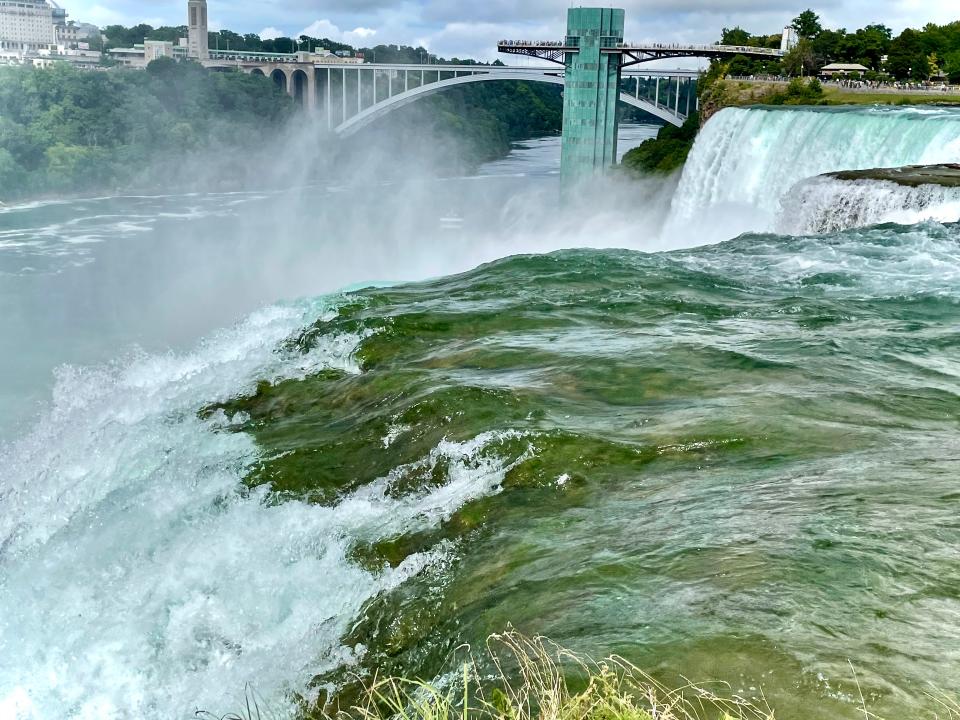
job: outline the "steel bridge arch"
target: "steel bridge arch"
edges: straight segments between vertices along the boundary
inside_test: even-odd
[[[511,80],[516,81],[541,82],[564,85],[564,78],[559,74],[550,74],[539,72],[499,72],[495,71],[472,74],[438,81],[423,85],[395,95],[371,106],[351,117],[334,128],[333,132],[342,137],[348,137],[375,120],[393,111],[409,104],[421,98],[444,90],[451,87],[473,83]],[[625,103],[648,113],[678,127],[682,125],[685,118],[677,115],[666,108],[643,99],[642,100],[621,91],[620,100]]]

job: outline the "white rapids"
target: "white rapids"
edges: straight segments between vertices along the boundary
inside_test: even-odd
[[[236,420],[221,411],[203,420],[202,406],[252,391],[258,379],[298,378],[326,367],[357,374],[353,354],[361,338],[357,335],[327,336],[307,355],[285,350],[283,341],[310,321],[336,314],[335,301],[268,307],[185,355],[137,356],[109,367],[91,370],[65,369],[59,372],[52,409],[33,431],[6,449],[0,461],[5,477],[0,489],[0,718],[4,720],[147,720],[191,716],[198,708],[219,715],[241,709],[248,683],[276,717],[292,715],[291,692],[306,693],[313,676],[355,659],[364,648],[342,647],[342,637],[366,601],[433,566],[454,549],[444,543],[409,557],[397,567],[371,572],[349,560],[354,544],[436,526],[470,499],[497,492],[511,462],[485,450],[510,434],[489,432],[463,443],[442,442],[423,459],[398,471],[428,473],[443,464],[448,484],[400,496],[390,491],[392,475],[375,481],[326,506],[275,497],[268,487],[250,489],[242,480],[259,453],[251,437],[228,429]]]

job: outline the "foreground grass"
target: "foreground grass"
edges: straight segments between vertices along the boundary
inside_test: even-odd
[[[368,684],[358,703],[327,715],[330,720],[699,720],[703,718],[722,718],[726,720],[773,720],[773,712],[731,694],[721,694],[693,685],[673,690],[665,688],[619,655],[597,662],[571,652],[541,637],[529,638],[512,631],[489,637],[484,657],[471,659],[460,666],[457,676],[442,684],[398,678],[376,679]],[[493,667],[493,672],[485,675],[480,670],[481,666]],[[718,692],[730,690],[724,685]]]
[[[677,689],[668,689],[621,656],[612,655],[598,662],[570,651],[542,637],[529,638],[512,630],[489,637],[483,653],[478,657],[466,650],[467,660],[457,665],[455,671],[436,681],[392,677],[360,680],[360,692],[340,707],[317,708],[307,715],[325,720],[776,720],[773,708],[736,695],[726,683],[712,683],[712,689],[692,683]],[[204,720],[274,720],[275,716],[263,708],[248,687],[246,707],[241,712],[218,716],[201,710],[195,714]],[[954,695],[938,692],[927,693],[938,709],[932,714],[921,715],[939,720],[960,720],[960,703]],[[860,707],[864,720],[883,720],[869,710],[861,692]]]
[[[732,694],[728,685],[719,683],[713,691],[693,684],[677,689],[669,690],[628,661],[615,655],[598,662],[569,651],[543,637],[529,638],[513,630],[491,636],[479,658],[464,647],[467,658],[453,672],[436,681],[391,677],[360,680],[360,692],[342,706],[317,709],[308,716],[331,720],[774,720],[773,711]],[[245,709],[222,716],[199,710],[195,715],[204,720],[275,720],[275,715],[258,700],[255,692],[248,687]]]

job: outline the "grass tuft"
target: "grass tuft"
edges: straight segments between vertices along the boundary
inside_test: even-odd
[[[773,720],[773,711],[732,694],[728,685],[719,685],[716,692],[695,684],[670,690],[616,654],[599,661],[574,653],[542,637],[529,638],[511,630],[489,637],[482,659],[472,655],[459,666],[455,677],[439,683],[399,678],[372,679],[354,705],[325,716],[330,720],[702,720],[716,717],[725,720]],[[485,674],[480,668],[485,666],[493,669]]]

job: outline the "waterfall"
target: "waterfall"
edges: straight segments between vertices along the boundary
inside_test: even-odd
[[[686,164],[672,207],[672,223],[675,227],[696,226],[703,242],[725,239],[742,232],[773,230],[778,224],[782,203],[794,208],[793,202],[784,199],[799,182],[829,172],[960,161],[960,110],[950,108],[872,107],[762,108],[727,108],[715,116],[704,126]]]

